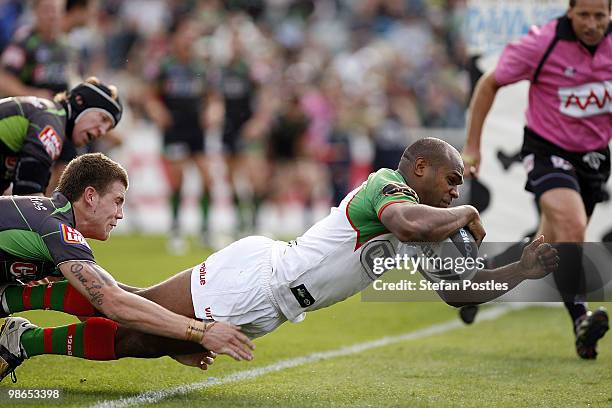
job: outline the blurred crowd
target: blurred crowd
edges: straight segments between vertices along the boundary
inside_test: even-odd
[[[116,85],[133,118],[154,122],[162,134],[172,128],[172,121],[182,120],[178,111],[150,101],[163,100],[166,92],[192,91],[194,84],[160,80],[162,70],[172,76],[172,67],[168,68],[168,56],[181,59],[184,52],[200,71],[193,69],[202,82],[198,85],[202,100],[202,132],[207,142],[202,154],[219,145],[228,171],[227,183],[231,185],[240,177],[234,196],[237,210],[246,202],[254,214],[260,201],[281,202],[292,199],[301,200],[307,209],[318,199],[335,204],[370,171],[383,167],[394,168],[403,149],[416,137],[413,128],[463,128],[469,85],[466,53],[461,31],[466,1],[454,0],[123,0],[87,1],[39,0],[31,2],[0,0],[0,50],[31,25],[55,25],[61,28],[61,40],[71,49],[70,72],[72,83],[93,75]],[[36,16],[36,7],[46,2],[63,4],[66,11],[59,16]],[[241,216],[241,228],[248,229],[256,217]],[[161,156],[176,164],[180,157],[166,151]],[[203,167],[201,176],[206,186],[212,176]],[[183,180],[169,175],[169,183],[178,184]],[[115,135],[114,144],[130,135]],[[170,189],[180,195],[180,186]]]

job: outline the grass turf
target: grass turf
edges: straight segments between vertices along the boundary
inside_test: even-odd
[[[607,337],[600,344],[600,355],[596,361],[582,361],[575,356],[569,322],[564,309],[531,308],[508,314],[497,320],[484,322],[433,336],[374,349],[361,353],[309,364],[231,384],[215,386],[166,399],[154,405],[174,407],[195,405],[221,407],[246,406],[473,406],[598,406],[612,404],[612,344]],[[415,330],[457,318],[456,311],[441,303],[365,303],[357,296],[330,308],[309,314],[306,320],[298,325],[286,324],[273,333],[257,341],[256,359],[249,363],[237,363],[221,356],[209,371],[202,372],[182,366],[168,358],[151,360],[127,359],[111,362],[94,362],[59,356],[42,356],[25,362],[17,371],[19,383],[13,384],[6,378],[0,386],[0,404],[26,407],[49,406],[52,401],[19,403],[8,400],[8,389],[61,388],[64,396],[57,406],[86,406],[94,403],[205,380],[210,377],[220,378],[242,370],[264,366],[282,360]],[[166,255],[164,238],[125,236],[116,236],[107,243],[96,243],[92,245],[99,263],[121,281],[134,286],[147,286],[202,261],[211,252],[195,249],[182,258]],[[71,317],[53,312],[30,312],[21,314],[42,326],[64,324],[75,320]]]

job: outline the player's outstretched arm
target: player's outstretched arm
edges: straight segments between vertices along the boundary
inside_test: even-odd
[[[521,259],[516,262],[492,270],[484,269],[480,270],[469,280],[470,284],[467,288],[457,291],[439,291],[438,294],[449,304],[457,307],[469,304],[488,302],[508,292],[525,280],[542,278],[558,269],[559,259],[557,251],[549,244],[544,242],[544,237],[541,235],[524,248]]]
[[[143,288],[135,287],[125,284],[122,283],[117,281],[117,285],[122,289],[127,292],[134,293],[138,292],[143,290]]]
[[[36,96],[49,99],[53,99],[53,93],[50,91],[45,89],[26,86],[16,75],[0,67],[0,94],[4,95],[19,96]]]
[[[447,238],[454,232],[467,225],[474,236],[477,243],[481,242],[485,235],[478,212],[474,207],[466,205],[449,208],[438,208],[420,204],[406,203],[397,203],[387,207],[381,215],[381,221],[389,231],[395,235],[401,242],[440,242]]]
[[[71,261],[60,264],[59,268],[70,284],[89,300],[92,305],[107,317],[126,327],[151,334],[182,340],[187,340],[199,343],[207,349],[222,354],[228,355],[237,360],[246,359],[251,361],[252,355],[251,351],[254,347],[250,340],[234,326],[222,323],[217,323],[206,325],[202,322],[172,312],[142,297],[122,290],[112,276],[101,267],[91,262]]]
[[[473,94],[468,112],[467,127],[467,138],[462,155],[464,159],[465,177],[478,176],[481,158],[480,150],[482,131],[484,123],[494,101],[497,92],[500,87],[495,80],[495,71],[491,71],[484,74],[478,81]]]

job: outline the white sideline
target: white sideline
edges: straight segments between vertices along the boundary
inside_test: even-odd
[[[175,395],[188,393],[195,390],[251,379],[273,372],[284,370],[306,364],[362,352],[371,349],[406,341],[414,340],[447,332],[465,325],[456,318],[455,319],[418,330],[395,336],[389,336],[374,340],[323,352],[318,352],[299,357],[280,361],[269,365],[241,371],[226,376],[160,390],[146,392],[130,397],[114,400],[101,401],[94,404],[91,408],[120,408],[159,402],[164,399]],[[495,319],[512,311],[523,309],[533,304],[525,303],[509,303],[482,310],[478,313],[477,322]]]

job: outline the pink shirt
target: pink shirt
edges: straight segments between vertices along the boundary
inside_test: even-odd
[[[572,30],[570,21],[566,18],[550,21],[542,27],[532,27],[529,33],[517,41],[511,43],[506,46],[496,67],[495,76],[496,82],[502,86],[522,80],[532,80],[539,63],[557,32],[560,38],[541,69],[536,83],[531,84],[529,90],[529,102],[526,114],[527,126],[545,139],[568,151],[583,152],[605,148],[612,138],[612,37],[610,30],[593,55],[577,40]]]

